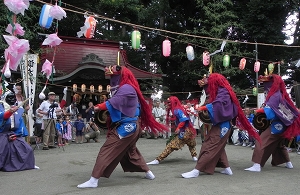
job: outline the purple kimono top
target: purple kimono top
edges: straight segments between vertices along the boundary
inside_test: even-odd
[[[138,98],[137,94],[135,90],[132,86],[128,84],[123,84],[118,90],[109,100],[107,100],[112,106],[112,107],[128,117],[134,117],[136,113],[136,110],[138,106]]]
[[[290,105],[282,96],[282,94],[279,90],[273,94],[266,103],[266,106],[264,107],[264,111],[266,115],[268,120],[273,120],[271,124],[271,132],[272,134],[276,134],[283,133],[287,126],[290,126],[297,117],[299,113],[298,112],[294,107],[290,106]]]
[[[217,95],[214,101],[209,104],[206,105],[207,108],[209,113],[210,118],[214,126],[215,125],[219,125],[221,130],[220,135],[221,138],[227,133],[230,128],[230,121],[235,118],[238,114],[238,111],[236,106],[232,101],[229,93],[227,89],[219,86]]]

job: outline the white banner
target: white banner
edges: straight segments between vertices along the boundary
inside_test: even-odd
[[[29,120],[28,123],[28,130],[31,137],[33,134],[33,127],[34,123],[33,116],[33,108],[35,96],[36,81],[37,69],[38,54],[25,54],[22,59],[20,63],[20,68],[23,81],[23,88],[25,93],[26,99],[29,98],[29,110],[27,111]]]
[[[264,102],[265,104],[265,94],[263,93],[258,93],[257,98],[257,107],[260,108],[261,107]]]

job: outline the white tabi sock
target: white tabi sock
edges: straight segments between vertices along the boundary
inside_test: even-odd
[[[243,170],[254,172],[260,172],[261,171],[261,167],[260,164],[256,163],[253,163],[255,164],[251,167]]]
[[[150,171],[146,172],[146,174],[145,178],[152,180],[156,178],[155,177],[153,173],[151,172],[153,171],[148,170]]]
[[[233,175],[233,173],[230,167],[225,168],[224,170],[220,171],[220,173],[228,175]]]
[[[285,167],[289,169],[293,169],[293,166],[291,162],[289,161],[290,162],[286,162],[286,166]]]
[[[97,179],[93,177],[91,177],[90,180],[87,181],[83,183],[78,185],[77,187],[80,188],[94,188],[98,187],[98,179]]]
[[[156,159],[154,160],[145,164],[149,165],[155,165],[159,164],[159,161]]]
[[[183,178],[195,178],[199,176],[200,172],[199,170],[195,169],[192,170],[192,171],[181,174]]]

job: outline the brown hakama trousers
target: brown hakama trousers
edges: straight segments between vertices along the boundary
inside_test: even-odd
[[[260,164],[262,168],[263,167],[270,156],[272,155],[272,159],[271,164],[274,166],[285,163],[290,161],[290,159],[287,151],[284,145],[284,138],[280,135],[282,134],[271,134],[271,126],[264,131],[261,133],[260,137],[262,142],[261,144],[257,142],[255,146],[254,153],[253,151],[252,162]]]
[[[118,164],[120,163],[125,173],[126,172],[145,172],[150,171],[143,157],[137,148],[136,143],[140,136],[140,130],[139,125],[135,132],[121,139],[119,137],[116,129],[111,130],[105,142],[101,148],[98,155],[94,168],[92,172],[92,177],[99,179],[100,177],[104,177],[109,178],[111,174]]]
[[[195,169],[199,170],[200,172],[204,172],[210,174],[214,174],[215,168],[216,167],[226,168],[229,167],[229,164],[225,150],[225,147],[227,143],[228,138],[232,129],[228,130],[228,131],[221,139],[220,135],[221,131],[219,126],[217,125],[218,126],[213,126],[205,137],[205,139],[202,145],[198,159]]]

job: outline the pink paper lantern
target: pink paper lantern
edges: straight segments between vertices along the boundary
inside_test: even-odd
[[[203,64],[204,66],[208,66],[210,63],[210,57],[209,52],[205,51],[203,53]]]
[[[257,72],[260,70],[260,62],[258,61],[256,61],[254,65],[254,71]]]
[[[170,56],[171,52],[171,43],[168,39],[167,37],[163,42],[162,46],[163,50],[163,56],[168,57]]]
[[[240,61],[239,68],[240,70],[244,70],[246,63],[246,59],[244,58],[243,57]]]
[[[84,32],[84,36],[87,38],[92,38],[94,35],[96,28],[97,20],[92,16],[90,16],[86,18],[85,24],[87,27],[86,31]]]

